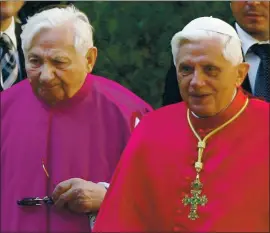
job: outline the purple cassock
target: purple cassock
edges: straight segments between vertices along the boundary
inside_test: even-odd
[[[1,211],[0,232],[49,232],[54,233],[61,232],[90,232],[90,226],[88,216],[71,213],[67,210],[58,210],[53,206],[46,205],[26,207],[17,205],[17,200],[28,197],[43,197],[51,194],[57,184],[62,181],[76,177],[95,182],[109,182],[118,162],[122,152],[131,134],[134,121],[134,113],[140,115],[152,110],[151,106],[146,103],[127,89],[116,83],[107,79],[89,74],[83,86],[74,97],[57,105],[57,107],[50,107],[37,98],[33,93],[29,81],[25,80],[1,93],[1,162],[0,166],[1,184]],[[49,179],[42,166],[43,164],[48,172]]]

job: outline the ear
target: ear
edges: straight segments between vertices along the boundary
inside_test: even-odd
[[[241,86],[247,75],[249,70],[249,66],[250,67],[248,63],[244,62],[240,64],[239,63],[237,73],[236,86],[239,87]]]
[[[86,55],[87,63],[87,72],[90,73],[91,73],[95,64],[97,56],[97,48],[95,47],[91,47],[88,51]]]

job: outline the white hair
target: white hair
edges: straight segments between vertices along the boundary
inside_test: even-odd
[[[22,48],[25,56],[30,48],[34,36],[44,29],[50,29],[55,27],[62,26],[66,27],[69,26],[73,26],[74,32],[74,46],[77,52],[78,52],[85,56],[89,48],[93,47],[93,29],[86,15],[71,5],[64,8],[60,8],[56,7],[51,9],[45,10],[41,12],[36,14],[28,19],[26,24],[22,27],[23,31],[21,35],[22,44]]]

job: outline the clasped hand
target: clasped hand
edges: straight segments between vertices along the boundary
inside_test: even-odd
[[[73,212],[78,213],[85,213],[94,212],[98,211],[106,193],[106,189],[103,185],[95,183],[78,178],[73,178],[62,182],[58,184],[52,194],[52,198],[57,208],[67,208]]]

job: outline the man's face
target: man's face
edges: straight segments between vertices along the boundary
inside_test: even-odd
[[[177,73],[180,91],[182,97],[192,112],[201,117],[206,117],[215,115],[228,106],[232,99],[236,86],[241,84],[245,76],[248,69],[246,64],[239,66],[234,66],[224,58],[222,53],[223,49],[221,43],[216,39],[208,39],[210,40],[195,41],[193,42],[187,41],[181,45],[177,58]]]
[[[69,27],[59,27],[51,29],[42,29],[33,39],[29,50],[26,57],[26,70],[35,94],[49,104],[54,104],[62,100],[70,98],[81,88],[85,80],[87,73],[91,71],[94,65],[96,57],[96,48],[90,48],[86,56],[84,56],[77,52],[74,46],[74,31]]]
[[[233,15],[240,26],[248,33],[254,37],[259,40],[268,40],[269,38],[269,1],[232,1],[231,3],[231,7]]]
[[[0,21],[3,20],[7,19],[13,16],[16,16],[19,11],[24,4],[24,1],[1,1],[0,4]]]

